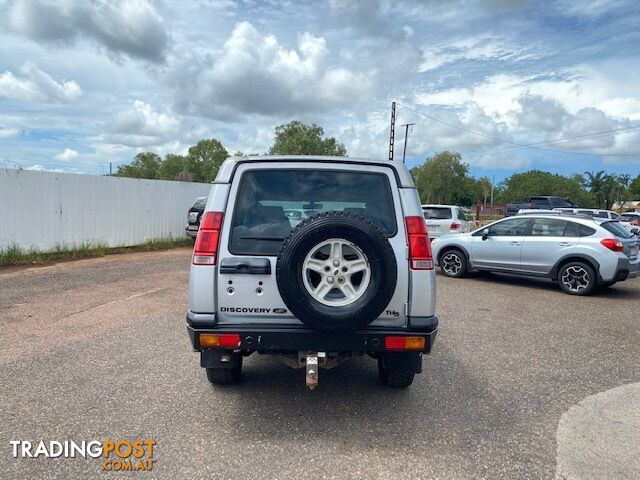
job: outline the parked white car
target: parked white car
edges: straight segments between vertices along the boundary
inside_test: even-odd
[[[463,208],[459,206],[432,204],[422,205],[422,208],[426,222],[429,236],[431,239],[453,233],[466,233],[470,231],[469,218],[465,213]]]
[[[594,218],[601,218],[606,219],[617,220],[621,217],[618,213],[608,210],[597,209],[579,208],[566,208],[554,208],[553,211],[572,213],[585,214],[590,216]]]
[[[621,225],[622,225],[634,233],[640,230],[640,212],[627,212],[622,215],[619,219]]]

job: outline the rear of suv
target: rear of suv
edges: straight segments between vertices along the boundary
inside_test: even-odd
[[[380,381],[394,387],[408,387],[422,368],[422,354],[431,352],[439,321],[435,314],[435,278],[429,241],[418,195],[408,170],[401,164],[340,157],[233,157],[224,162],[211,189],[196,242],[191,269],[187,321],[190,338],[211,383],[226,384],[239,382],[243,357],[256,353],[275,355],[287,365],[306,370],[306,384],[313,389],[318,383],[318,368],[333,368],[354,356],[367,355],[377,360]]]
[[[196,236],[199,229],[201,218],[204,212],[205,207],[207,202],[207,197],[198,197],[194,202],[187,212],[187,224],[185,228],[185,232],[187,236],[191,238],[195,241]]]
[[[424,215],[430,238],[433,239],[451,233],[466,233],[470,231],[469,220],[462,207],[450,205],[439,205],[434,204],[430,205],[422,205]]]

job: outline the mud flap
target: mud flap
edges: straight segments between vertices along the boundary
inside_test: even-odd
[[[236,366],[238,362],[238,355],[233,353],[231,350],[226,350],[218,348],[212,348],[212,349],[201,350],[201,367],[206,368],[228,368],[230,369]]]
[[[381,355],[383,366],[388,370],[403,370],[415,373],[422,373],[422,352],[386,352]]]

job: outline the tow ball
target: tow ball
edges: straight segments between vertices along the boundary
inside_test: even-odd
[[[325,361],[326,357],[326,352],[307,352],[300,355],[299,362],[306,366],[306,385],[310,390],[314,390],[318,384],[319,365]]]

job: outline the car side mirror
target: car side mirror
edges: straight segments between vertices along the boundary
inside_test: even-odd
[[[488,238],[489,234],[489,229],[487,229],[485,228],[482,232],[482,240],[486,240]]]
[[[640,236],[640,229],[636,228],[632,228],[634,229],[631,229],[631,233],[632,233],[637,236]]]

